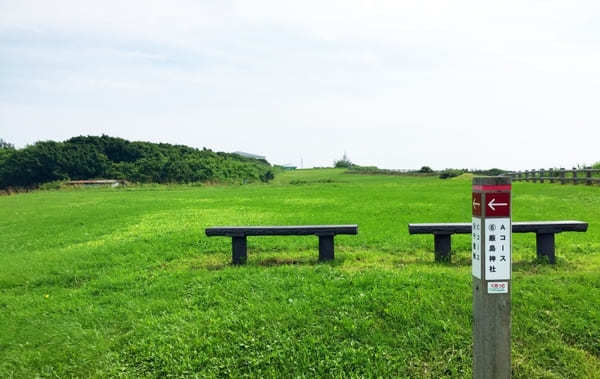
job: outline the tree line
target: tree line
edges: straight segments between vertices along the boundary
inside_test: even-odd
[[[255,181],[266,182],[274,178],[273,168],[267,161],[243,157],[239,155],[213,151],[205,148],[199,149],[181,145],[175,145],[163,143],[133,142],[123,139],[104,135],[100,136],[83,136],[75,137],[63,142],[41,141],[21,149],[16,149],[10,144],[0,140],[0,188],[18,187],[33,188],[48,182],[64,180],[79,180],[105,178],[126,180],[132,182],[181,183],[240,180],[248,182]]]

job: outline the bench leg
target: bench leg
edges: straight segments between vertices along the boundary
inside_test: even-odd
[[[320,262],[332,260],[334,259],[334,235],[319,235],[319,260]]]
[[[246,236],[233,236],[232,239],[232,265],[245,265],[247,258],[247,241]]]
[[[554,264],[556,263],[555,254],[555,237],[554,233],[540,234],[536,234],[537,256],[539,260],[543,259],[543,257],[547,257],[549,263]]]
[[[447,234],[434,234],[435,262],[451,262],[451,235]]]

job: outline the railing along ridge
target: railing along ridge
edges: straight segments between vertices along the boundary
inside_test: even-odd
[[[570,169],[560,168],[556,168],[533,170],[518,171],[505,174],[505,176],[510,176],[513,181],[538,182],[543,183],[546,181],[553,183],[557,182],[561,184],[571,183],[573,184],[584,183],[587,185],[600,184],[600,169],[594,169],[590,167],[586,167],[584,168],[574,168]]]

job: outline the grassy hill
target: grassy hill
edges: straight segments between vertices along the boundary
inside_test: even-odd
[[[452,264],[434,264],[432,236],[408,236],[408,222],[470,221],[470,178],[449,179],[350,175],[334,169],[289,172],[279,175],[272,183],[237,186],[146,186],[115,189],[84,189],[38,192],[0,197],[0,377],[71,376],[86,377],[197,376],[353,376],[468,377],[472,373],[470,236],[454,236]],[[600,188],[553,184],[515,183],[513,189],[514,221],[575,219],[589,221],[589,232],[557,234],[557,266],[538,264],[535,260],[535,235],[514,234],[512,358],[514,377],[597,377],[600,367]],[[231,267],[230,238],[205,238],[204,227],[218,225],[322,224],[359,223],[359,235],[336,237],[336,261],[318,265],[317,237],[249,237],[249,259],[247,267]]]
[[[18,149],[0,144],[0,189],[12,190],[45,187],[49,188],[58,186],[58,182],[66,180],[109,179],[119,179],[139,183],[185,183],[218,182],[225,183],[262,181],[267,182],[274,177],[273,167],[265,160],[249,158],[236,154],[217,152],[204,148],[200,150],[189,146],[135,141],[131,142],[124,139],[104,135],[73,137],[63,142],[43,141]]]

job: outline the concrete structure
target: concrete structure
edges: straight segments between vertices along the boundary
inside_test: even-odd
[[[232,153],[235,154],[236,154],[246,158],[257,159],[262,160],[266,160],[266,158],[265,156],[257,155],[249,153],[238,151]]]
[[[79,180],[69,181],[64,184],[74,186],[109,186],[113,187],[124,186],[128,183],[124,180],[108,179],[99,179],[95,180]]]

